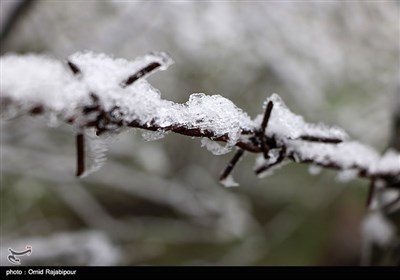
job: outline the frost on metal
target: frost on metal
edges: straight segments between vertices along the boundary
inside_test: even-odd
[[[348,180],[354,177],[365,177],[373,181],[378,179],[388,182],[392,186],[398,187],[400,183],[400,155],[391,149],[382,156],[372,148],[349,139],[348,135],[341,128],[308,123],[302,117],[291,112],[278,95],[274,94],[267,99],[264,105],[264,112],[253,119],[229,100],[219,95],[207,95],[203,93],[192,94],[186,103],[180,104],[162,99],[160,92],[149,84],[145,78],[159,70],[165,70],[173,63],[167,54],[161,52],[149,54],[131,61],[90,52],[72,54],[66,61],[62,62],[50,57],[38,55],[21,55],[9,54],[1,58],[2,79],[1,90],[1,113],[3,118],[12,118],[22,114],[43,114],[74,126],[76,132],[77,152],[77,176],[81,176],[89,171],[88,159],[93,159],[92,170],[98,169],[105,157],[106,146],[103,140],[128,128],[139,128],[144,130],[143,137],[147,140],[156,140],[171,132],[202,139],[200,143],[217,156],[231,151],[236,145],[237,150],[233,158],[220,177],[221,181],[228,186],[237,185],[231,175],[233,169],[243,155],[245,151],[260,154],[255,164],[255,173],[260,176],[271,174],[273,170],[290,161],[312,164],[312,174],[319,167],[339,169],[339,180]],[[86,159],[85,154],[92,155]]]
[[[304,121],[304,118],[291,112],[283,102],[279,95],[273,93],[272,96],[268,98],[265,104],[269,102],[273,102],[273,110],[268,123],[268,129],[266,132],[267,136],[275,135],[282,138],[289,139],[318,140],[322,141],[323,139],[327,140],[331,140],[335,142],[340,142],[347,139],[348,135],[341,129],[337,127],[330,127],[321,123],[315,124],[311,124]],[[260,127],[262,120],[262,115],[260,115],[254,120]]]

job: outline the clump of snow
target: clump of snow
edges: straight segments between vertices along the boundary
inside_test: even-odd
[[[381,173],[385,173],[398,174],[400,177],[400,154],[395,151],[391,149],[389,149],[371,168],[372,173],[373,172]]]
[[[290,154],[292,154],[296,161],[311,161],[323,165],[328,165],[333,164],[342,170],[338,177],[339,180],[347,181],[355,178],[358,174],[360,168],[364,170],[369,174],[400,174],[400,154],[390,150],[381,157],[375,150],[370,147],[354,141],[349,141],[336,144],[309,142],[297,140],[290,140],[286,141]]]
[[[224,136],[228,136],[228,142],[226,146],[221,146],[203,139],[202,144],[215,154],[223,154],[230,151],[232,147],[236,144],[240,137],[242,130],[246,129],[250,130],[254,128],[254,124],[247,114],[237,107],[229,100],[219,95],[214,95],[210,96],[203,93],[195,93],[190,96],[188,101],[184,104],[176,104],[172,102],[160,99],[159,97],[151,99],[148,97],[139,101],[141,105],[140,113],[133,107],[133,112],[136,118],[140,120],[147,119],[154,125],[167,128],[176,124],[191,129],[199,129],[201,133],[207,132],[212,133],[213,138]],[[151,112],[144,112],[145,108]],[[150,114],[152,118],[147,118]],[[145,103],[149,103],[147,107]]]
[[[120,58],[113,58],[103,54],[96,54],[89,51],[84,53],[77,53],[69,57],[69,61],[75,64],[81,71],[77,78],[86,86],[88,92],[96,94],[99,98],[102,106],[108,112],[116,106],[119,106],[119,111],[126,121],[131,121],[135,119],[140,119],[145,123],[150,122],[155,115],[157,107],[160,103],[160,93],[143,79],[149,75],[145,75],[131,85],[125,88],[123,84],[130,76],[138,72],[152,63],[158,63],[161,65],[160,70],[165,70],[174,62],[164,53],[155,53],[143,56],[131,61]]]
[[[221,148],[203,139],[203,143],[215,154],[222,154],[228,152],[237,143],[243,129],[251,130],[255,128],[254,123],[247,114],[237,107],[229,100],[219,95],[210,96],[203,93],[192,94],[187,102],[183,104],[177,104],[166,100],[162,100],[160,92],[154,88],[145,80],[146,74],[139,74],[140,78],[128,86],[124,86],[124,82],[131,76],[139,72],[148,66],[155,63],[160,64],[159,70],[164,70],[174,62],[164,53],[154,53],[129,61],[125,59],[113,58],[106,55],[88,52],[74,54],[68,58],[68,62],[73,64],[79,70],[74,74],[68,66],[50,57],[39,55],[7,55],[1,58],[2,72],[2,81],[1,90],[2,96],[11,99],[10,105],[3,100],[6,106],[2,106],[6,111],[3,115],[11,116],[29,111],[39,105],[52,120],[58,118],[64,121],[71,118],[76,127],[83,127],[88,123],[97,119],[99,112],[82,113],[83,108],[99,105],[102,110],[109,112],[112,119],[128,124],[132,122],[136,122],[144,126],[160,127],[159,131],[143,133],[146,140],[154,140],[164,137],[163,127],[167,130],[175,126],[191,129],[199,129],[202,133],[206,132],[213,138],[224,136],[228,139],[227,145]],[[116,132],[122,131],[118,126],[112,123],[101,123],[103,129]]]
[[[107,55],[90,52],[78,52],[69,57],[69,61],[75,64],[82,72],[82,80],[87,87],[89,91],[97,93],[104,92],[104,94],[113,94],[113,91],[119,91],[126,80],[131,76],[152,63],[157,63],[161,65],[159,70],[166,70],[173,62],[171,58],[166,53],[160,52],[155,52],[135,59],[131,61],[121,58],[114,58]],[[145,75],[140,78],[146,77],[148,75]]]
[[[301,161],[307,161],[311,160],[316,163],[323,165],[328,165],[332,163],[336,164],[343,169],[351,169],[357,166],[368,170],[380,159],[379,155],[376,151],[369,147],[353,141],[344,142],[337,144],[318,143],[295,140],[288,140],[286,143],[290,151],[297,155]]]
[[[73,54],[69,59],[80,71],[76,77],[68,67],[68,66],[53,58],[42,55],[21,55],[9,54],[1,58],[2,78],[1,90],[2,96],[11,99],[10,105],[2,106],[6,111],[2,115],[11,116],[25,112],[37,106],[41,106],[44,110],[55,114],[63,119],[73,116],[77,117],[81,108],[92,103],[90,95],[94,94],[99,98],[99,102],[105,110],[109,110],[116,106],[124,107],[120,113],[124,114],[130,113],[133,109],[122,106],[128,101],[133,101],[146,97],[150,100],[144,104],[136,104],[135,108],[140,112],[140,105],[149,105],[152,100],[158,100],[160,94],[142,79],[135,82],[133,87],[123,88],[120,84],[130,76],[151,63],[157,63],[161,65],[160,70],[165,70],[173,61],[164,53],[156,53],[144,56],[132,61],[128,61],[124,59],[114,59],[103,54],[96,54],[87,52]],[[133,94],[139,95],[133,100],[129,97]],[[84,125],[85,119],[75,121]],[[128,102],[129,107],[134,104]]]
[[[264,107],[270,101],[272,101],[274,105],[269,121],[266,132],[267,136],[272,136],[274,135],[280,138],[298,139],[302,136],[310,136],[325,138],[330,138],[344,140],[348,138],[348,136],[345,131],[337,127],[329,127],[323,124],[311,124],[304,121],[303,117],[295,114],[290,111],[280,97],[280,96],[274,93],[265,102]],[[262,122],[263,115],[259,115],[255,120],[259,127]]]
[[[248,115],[239,108],[235,106],[233,102],[219,95],[208,96],[203,93],[197,93],[191,95],[188,102],[186,104],[186,113],[184,116],[186,117],[177,122],[183,122],[187,123],[189,128],[193,127],[200,128],[200,130],[204,131],[208,130],[213,132],[215,137],[218,137],[226,134],[229,138],[228,144],[233,146],[238,140],[243,128],[251,129],[255,127]]]
[[[121,59],[113,59],[102,54],[98,55],[91,53],[78,53],[69,58],[82,70],[82,82],[86,84],[89,90],[98,94],[102,105],[106,110],[110,110],[117,105],[125,123],[136,121],[143,125],[149,125],[160,127],[159,131],[153,133],[149,139],[157,139],[162,137],[162,128],[168,128],[177,124],[181,127],[200,129],[201,133],[207,131],[212,133],[215,138],[226,134],[229,138],[228,145],[225,149],[227,153],[237,142],[243,128],[253,129],[253,123],[247,114],[237,107],[229,100],[219,95],[208,96],[203,93],[192,94],[186,104],[177,104],[167,100],[162,100],[159,91],[142,79],[125,88],[120,85],[126,78],[151,62],[163,63],[162,69],[166,69],[172,62],[165,54],[161,53],[145,56],[132,62]],[[214,149],[216,153],[224,153],[222,149],[218,152]]]
[[[73,115],[79,105],[88,101],[88,95],[85,85],[76,80],[64,64],[53,58],[43,55],[24,55],[8,54],[0,58],[1,66],[1,92],[2,98],[9,98],[12,102],[6,106],[2,106],[2,115],[6,118],[15,116],[28,111],[37,106],[42,106],[44,109],[65,117]]]
[[[228,188],[231,187],[237,187],[239,186],[239,182],[238,184],[234,179],[232,175],[228,175],[225,179],[221,180],[220,181],[220,182],[223,186]]]
[[[132,93],[122,99],[125,102],[117,104],[123,113],[125,122],[137,120],[142,124],[155,126],[160,128],[160,134],[163,128],[169,129],[175,125],[189,129],[199,129],[202,133],[206,132],[211,133],[214,138],[222,136],[228,136],[228,145],[220,148],[215,145],[212,147],[203,140],[203,144],[207,146],[216,154],[222,154],[228,152],[236,144],[240,137],[242,129],[254,129],[253,123],[247,114],[237,107],[229,100],[219,95],[192,94],[187,102],[183,104],[176,104],[170,101],[162,100],[158,92],[143,80],[128,88]]]

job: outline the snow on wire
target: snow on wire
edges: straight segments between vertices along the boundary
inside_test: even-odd
[[[41,55],[21,55],[9,54],[1,57],[1,114],[3,118],[11,118],[22,114],[45,115],[50,119],[57,119],[74,126],[77,140],[77,176],[87,175],[90,170],[85,162],[85,152],[92,150],[101,154],[98,160],[94,159],[96,170],[100,167],[105,149],[105,145],[99,145],[102,139],[120,132],[125,128],[138,128],[148,131],[145,135],[147,140],[156,140],[171,132],[193,137],[202,137],[202,144],[215,155],[224,154],[236,147],[238,151],[220,177],[221,182],[228,186],[237,186],[230,173],[245,151],[260,154],[255,164],[255,173],[261,176],[288,161],[311,164],[317,166],[336,169],[343,173],[343,178],[350,179],[354,176],[369,178],[371,181],[382,180],[400,189],[400,154],[390,149],[382,156],[370,147],[351,140],[343,130],[337,127],[329,127],[323,124],[312,124],[305,122],[302,117],[291,112],[277,94],[270,96],[264,104],[264,112],[253,119],[229,100],[219,95],[210,96],[203,93],[193,93],[185,104],[179,104],[161,99],[160,92],[149,84],[145,78],[157,71],[167,69],[174,61],[165,53],[151,53],[131,61],[88,52],[74,54],[64,63],[53,58]],[[96,147],[85,147],[85,138],[98,141]]]

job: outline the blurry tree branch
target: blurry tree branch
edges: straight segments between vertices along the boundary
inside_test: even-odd
[[[32,6],[36,0],[15,0],[13,1],[2,1],[2,8],[0,36],[0,39],[2,42],[3,45],[11,33],[18,22],[26,13]]]

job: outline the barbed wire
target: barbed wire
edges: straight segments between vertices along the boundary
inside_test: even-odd
[[[372,200],[375,188],[375,182],[379,180],[384,181],[387,187],[400,189],[400,173],[397,169],[379,170],[372,169],[355,162],[349,165],[345,165],[341,162],[326,158],[320,160],[301,152],[300,145],[292,145],[292,143],[312,143],[332,146],[343,145],[348,141],[339,137],[323,137],[319,135],[304,134],[294,138],[287,135],[267,134],[269,121],[275,105],[273,100],[268,100],[260,126],[252,128],[244,127],[240,128],[240,136],[234,144],[238,150],[219,178],[222,182],[227,179],[245,152],[260,154],[264,157],[264,163],[255,168],[254,172],[259,175],[287,160],[299,163],[310,164],[326,168],[340,170],[352,170],[356,176],[369,179],[371,183],[367,201],[368,205]],[[79,112],[65,119],[66,123],[80,127],[76,136],[76,147],[77,159],[76,176],[80,176],[85,173],[85,129],[94,128],[97,136],[123,128],[137,128],[145,130],[165,133],[171,132],[191,137],[200,137],[207,138],[213,141],[231,143],[230,133],[220,134],[209,128],[205,129],[200,126],[196,127],[196,123],[201,123],[202,120],[197,120],[190,125],[186,123],[175,122],[163,127],[156,121],[157,115],[151,121],[143,121],[139,119],[127,120],[121,107],[116,105],[107,110],[103,105],[100,96],[94,92],[89,92],[89,103],[81,106]],[[122,89],[130,86],[140,79],[153,73],[161,68],[162,63],[151,61],[134,73],[130,75],[119,85]],[[65,63],[77,80],[82,74],[82,70],[79,65],[69,60]],[[28,112],[33,115],[45,114],[46,109],[44,104],[32,104]],[[2,107],[6,107],[13,103],[12,97],[3,91],[0,100]],[[270,152],[274,150],[276,156],[272,157]]]

